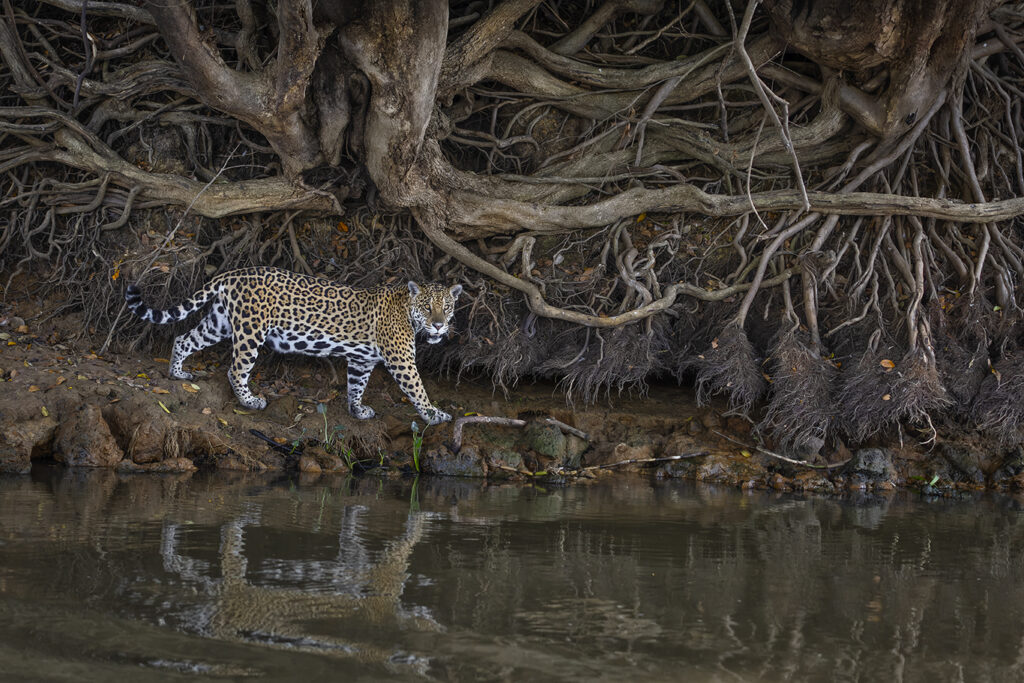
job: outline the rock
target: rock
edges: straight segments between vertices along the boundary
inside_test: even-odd
[[[558,427],[551,425],[534,423],[527,426],[525,435],[527,446],[540,455],[552,458],[561,463],[566,458],[568,445],[566,437]]]
[[[299,471],[308,474],[319,474],[322,472],[322,468],[315,458],[309,455],[304,455],[299,458],[298,467]]]
[[[893,468],[890,456],[886,450],[878,448],[866,448],[857,450],[848,466],[850,471],[871,476],[880,477],[884,476]]]
[[[140,465],[128,459],[124,459],[117,464],[116,471],[123,473],[176,473],[193,472],[198,469],[193,462],[187,458],[171,458],[166,460]]]
[[[982,470],[980,454],[956,444],[942,441],[939,445],[940,452],[961,480],[975,484],[983,484],[986,476]]]
[[[582,465],[582,457],[584,452],[588,449],[590,444],[585,440],[575,435],[571,434],[567,436],[566,449],[566,454],[562,464],[566,467],[574,469],[579,469]]]
[[[851,476],[847,486],[856,488],[862,485],[879,483],[885,481],[894,481],[897,475],[890,453],[886,449],[876,448],[864,448],[856,451],[844,470]]]
[[[484,477],[485,475],[482,458],[474,446],[464,445],[457,455],[453,455],[445,448],[428,450],[421,458],[421,467],[424,472],[444,476]]]
[[[516,469],[521,469],[523,462],[522,456],[519,453],[505,449],[498,448],[491,451],[490,456],[490,461],[495,467],[499,467],[503,465],[509,467]]]
[[[53,455],[57,461],[72,467],[113,467],[123,458],[123,454],[112,434],[108,424],[97,407],[86,403],[58,427],[54,441]]]
[[[29,473],[32,458],[42,457],[49,449],[58,425],[52,416],[9,424],[0,434],[0,472]]]
[[[327,472],[337,472],[346,471],[349,469],[342,458],[336,455],[328,453],[315,453],[316,462],[320,465],[322,471]]]
[[[698,463],[694,471],[694,478],[699,481],[720,483],[747,488],[752,488],[756,482],[762,480],[765,473],[763,469],[749,458],[738,455],[719,453],[713,453],[701,458],[696,458]]]
[[[717,413],[713,411],[706,411],[701,417],[701,423],[704,428],[710,430],[718,430],[721,426],[721,420]]]
[[[154,421],[145,421],[139,423],[135,426],[130,438],[126,452],[133,463],[140,464],[146,464],[161,461],[164,456],[164,446],[165,434],[164,425]]]
[[[618,443],[611,452],[610,457],[603,459],[607,461],[599,464],[611,464],[623,462],[631,460],[644,460],[649,459],[655,456],[654,444],[648,443],[637,445],[630,445],[626,443]],[[629,471],[639,471],[647,466],[643,464],[630,463],[632,464],[618,466],[614,468],[616,472]]]
[[[821,450],[825,444],[825,440],[817,436],[809,436],[794,444],[794,452],[799,459],[808,460],[819,455]]]
[[[835,491],[835,486],[821,470],[808,470],[796,474],[792,479],[792,484],[794,489],[803,491],[831,493]]]

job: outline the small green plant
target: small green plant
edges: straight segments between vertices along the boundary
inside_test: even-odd
[[[317,411],[322,417],[324,422],[323,431],[324,436],[323,438],[323,442],[325,449],[330,449],[334,439],[334,435],[329,428],[327,417],[327,406],[323,403],[317,403]]]
[[[317,408],[317,412],[322,416],[324,421],[322,442],[324,450],[331,453],[337,453],[345,462],[350,470],[356,460],[354,456],[354,452],[343,436],[344,429],[344,425],[335,425],[332,431],[329,425],[326,414],[327,410],[326,404],[322,403],[318,403]]]
[[[420,455],[422,450],[422,446],[427,426],[425,426],[421,432],[416,421],[411,422],[411,428],[413,436],[413,447],[412,454],[415,471],[419,473],[421,471],[420,462]]]
[[[353,449],[347,445],[347,442],[341,441],[337,451],[351,471],[354,462],[356,462],[354,455]]]

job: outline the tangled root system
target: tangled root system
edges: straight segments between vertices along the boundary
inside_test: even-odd
[[[730,324],[693,363],[697,370],[696,375],[697,401],[701,404],[707,404],[712,396],[723,394],[728,398],[730,409],[746,415],[756,401],[764,395],[767,385],[761,370],[761,363],[746,333],[739,325]]]
[[[1024,404],[1019,398],[1024,392],[1024,360],[1016,356],[1003,359],[992,367],[983,381],[971,408],[971,416],[980,429],[1006,443],[1019,441],[1021,437],[1021,429],[1024,424]]]
[[[839,374],[836,365],[813,350],[793,331],[786,331],[778,342],[769,360],[771,369],[771,396],[763,419],[757,429],[770,435],[779,448],[786,450],[824,441],[828,436],[840,410],[833,396],[833,387]]]

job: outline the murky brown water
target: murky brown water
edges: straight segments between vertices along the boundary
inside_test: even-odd
[[[486,487],[477,482],[349,480],[310,483],[237,476],[169,478],[44,470],[30,477],[0,477],[0,678],[7,680],[150,680],[257,677],[266,680],[378,680],[384,678],[451,680],[908,680],[1024,680],[1024,513],[1009,499],[939,502],[902,497],[841,500],[749,493],[632,480],[557,489]]]

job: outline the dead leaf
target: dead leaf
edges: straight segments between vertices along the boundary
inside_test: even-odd
[[[169,362],[169,360],[165,358],[156,357],[158,358],[153,358],[153,361],[156,362],[165,363]]]
[[[145,379],[149,379],[147,374],[145,373],[138,373],[136,376],[136,377]]]
[[[41,412],[44,417],[48,417],[49,413],[46,407],[42,405],[41,410]]]
[[[888,401],[891,400],[891,396],[890,394],[886,394],[882,396],[882,400],[884,401]]]
[[[168,390],[163,388],[157,387],[153,389],[153,393],[160,394],[168,394],[171,392]]]
[[[719,345],[719,343],[718,338],[712,339],[711,346],[713,349],[717,349]]]
[[[880,365],[887,370],[891,370],[895,368],[895,364],[892,360],[886,359],[880,360]]]
[[[208,415],[212,414],[212,410],[208,407],[202,409],[202,414],[207,415]]]
[[[64,376],[59,376],[61,377],[58,377],[55,384],[58,386],[62,384],[67,380]]]
[[[751,457],[751,452],[748,450],[744,449],[740,451],[740,453],[744,458],[748,458]]]
[[[193,384],[186,382],[182,382],[182,388],[190,393],[198,393],[199,387]]]
[[[38,386],[34,385],[30,385],[28,389],[29,392],[36,392],[40,390]]]
[[[167,413],[170,414],[171,412],[166,405],[162,402],[158,400],[157,402],[162,409]]]
[[[23,324],[23,325],[18,326],[15,331],[20,334],[26,334],[30,331],[27,325]]]
[[[217,419],[224,427],[228,426],[228,424],[226,420],[220,417],[217,417]]]
[[[252,411],[246,411],[236,408],[232,410],[235,414],[244,415],[249,415],[253,414]]]

